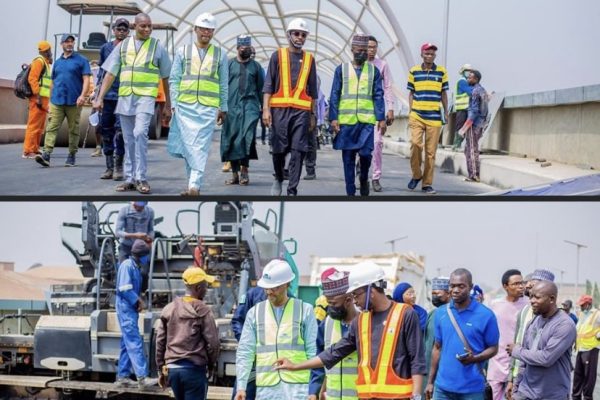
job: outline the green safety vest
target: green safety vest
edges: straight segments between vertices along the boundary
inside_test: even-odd
[[[40,78],[40,86],[39,97],[45,97],[49,98],[51,89],[52,81],[50,67],[46,61],[44,57],[39,57],[44,63],[45,67],[44,72]]]
[[[454,94],[454,101],[455,109],[456,111],[467,110],[469,105],[469,97],[468,93],[464,93],[458,94],[460,80],[464,80],[464,78],[461,78],[456,84],[456,88]]]
[[[158,40],[153,38],[148,38],[136,52],[135,40],[129,36],[123,41],[120,49],[121,61],[121,71],[119,77],[120,81],[118,95],[121,96],[129,96],[131,95],[157,97],[160,78],[159,68],[153,62],[155,53],[158,45]]]
[[[358,398],[356,390],[356,386],[358,359],[357,351],[355,351],[343,359],[326,372],[327,379],[326,382],[326,388],[327,398],[333,400],[353,400]],[[325,318],[324,339],[325,348],[328,349],[332,345],[338,342],[342,337],[342,328],[341,321],[335,320],[328,316]]]
[[[179,87],[179,92],[178,101],[185,103],[192,104],[197,102],[205,106],[218,108],[220,104],[219,66],[221,61],[221,48],[210,45],[203,60],[201,59],[195,45],[191,46],[184,46],[185,67]]]
[[[291,297],[286,304],[280,322],[278,323],[272,306],[268,300],[258,303],[255,308],[256,312],[257,337],[256,352],[256,387],[267,387],[276,386],[281,381],[294,384],[308,384],[310,379],[310,370],[297,371],[273,370],[273,364],[280,358],[287,358],[294,363],[306,361],[307,357],[302,335],[303,317],[303,301]]]
[[[374,110],[373,91],[375,68],[371,63],[365,62],[362,69],[360,79],[357,78],[356,71],[351,63],[342,64],[342,69],[343,83],[339,111],[338,121],[340,125],[353,125],[359,122],[369,124],[376,124],[376,119]]]

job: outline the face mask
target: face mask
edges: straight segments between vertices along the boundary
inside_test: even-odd
[[[347,312],[345,308],[343,307],[336,307],[329,305],[327,308],[327,313],[332,319],[337,320],[343,320],[347,317]]]
[[[353,54],[355,63],[359,65],[361,65],[367,60],[368,56],[367,52],[359,52]]]
[[[245,60],[245,59],[249,59],[251,55],[251,49],[247,48],[242,50],[239,52],[240,57]]]
[[[441,306],[445,304],[445,303],[441,298],[440,296],[432,296],[432,303],[436,308]]]

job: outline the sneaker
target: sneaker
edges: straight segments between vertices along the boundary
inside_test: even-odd
[[[282,182],[275,180],[271,188],[271,195],[274,196],[281,196],[282,192]]]
[[[50,165],[50,154],[45,152],[44,152],[40,155],[36,155],[35,160],[36,162],[44,167],[49,167]]]
[[[437,193],[435,189],[431,186],[426,186],[422,187],[422,192],[426,194],[435,194]]]
[[[377,180],[373,180],[372,183],[373,190],[376,192],[380,192],[382,191],[382,187],[378,179]]]
[[[65,162],[65,167],[72,167],[76,165],[76,158],[75,154],[69,154]]]
[[[37,153],[23,153],[21,157],[24,159],[35,159],[37,155]]]
[[[91,155],[91,157],[101,157],[103,155],[102,152],[102,148],[99,146],[98,145],[95,149],[95,150]]]
[[[418,183],[422,180],[420,179],[416,179],[412,178],[408,184],[408,189],[413,190],[417,187]]]
[[[157,384],[158,382],[159,381],[155,378],[142,377],[137,379],[137,383],[138,389],[142,390],[149,387],[158,385]]]
[[[117,377],[116,381],[114,383],[115,386],[120,387],[135,387],[135,386],[137,383],[129,378],[127,377]]]
[[[305,175],[303,179],[306,180],[315,180],[316,178],[316,174],[308,174],[306,175]]]
[[[363,196],[369,196],[369,181],[367,180],[362,181],[361,179],[360,184],[360,195]]]

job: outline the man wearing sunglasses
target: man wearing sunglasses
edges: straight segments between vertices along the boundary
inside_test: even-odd
[[[313,55],[302,50],[309,32],[308,25],[304,19],[296,18],[290,22],[287,29],[288,47],[280,49],[272,54],[269,64],[264,86],[263,111],[262,119],[266,127],[272,127],[271,132],[272,155],[275,175],[275,179],[271,191],[271,195],[280,196],[282,192],[286,154],[290,153],[289,170],[289,181],[286,194],[293,196],[297,195],[297,189],[302,169],[302,165],[308,149],[309,132],[313,130],[316,123],[315,119],[316,101],[318,97],[318,89],[316,67]]]
[[[102,148],[106,159],[106,170],[100,177],[100,179],[113,179],[117,181],[123,180],[123,164],[125,151],[123,138],[119,119],[115,113],[118,99],[119,82],[119,78],[117,75],[112,85],[104,98],[104,106],[101,117],[101,131],[103,144]],[[116,46],[128,36],[130,28],[128,19],[123,18],[119,18],[114,22],[112,31],[114,36],[114,40],[106,43],[101,47],[99,64],[100,66],[104,63]],[[100,67],[97,78],[96,88],[100,89],[106,71]]]

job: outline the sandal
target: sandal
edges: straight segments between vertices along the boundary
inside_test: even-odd
[[[137,191],[141,194],[149,194],[151,193],[151,189],[147,181],[139,181],[136,186]]]
[[[242,172],[240,177],[239,184],[245,186],[249,184],[249,176],[247,172]]]
[[[117,185],[115,188],[116,191],[119,192],[131,191],[136,190],[136,186],[133,183],[129,182],[124,182],[124,183]]]
[[[225,181],[225,184],[228,185],[235,185],[240,184],[240,180],[238,174],[235,174],[233,177]]]

